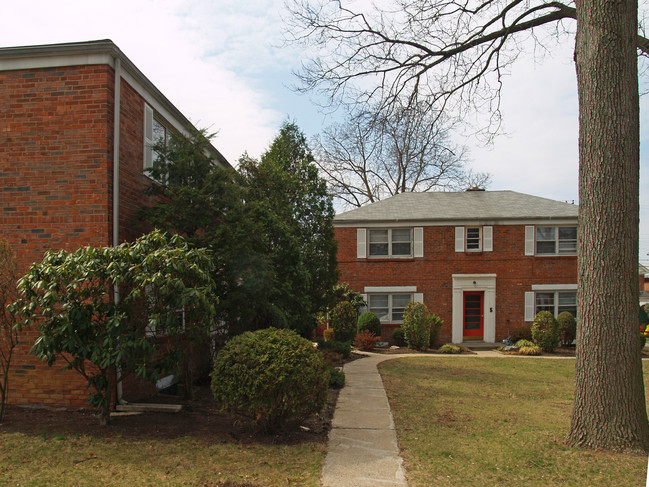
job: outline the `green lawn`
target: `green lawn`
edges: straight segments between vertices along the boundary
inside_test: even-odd
[[[171,440],[137,440],[120,438],[68,437],[61,435],[28,436],[20,433],[0,433],[0,486],[181,486],[318,486],[325,448],[324,443],[305,443],[290,445],[219,443],[212,444],[189,437]]]
[[[554,486],[644,486],[646,481],[647,455],[578,450],[565,447],[564,438],[568,430],[573,397],[574,361],[527,358],[498,359],[492,358],[438,358],[415,357],[384,362],[380,368],[390,401],[410,487],[427,486]],[[646,378],[649,367],[645,364]]]

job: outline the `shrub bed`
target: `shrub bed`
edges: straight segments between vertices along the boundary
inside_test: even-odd
[[[326,401],[330,375],[321,353],[314,348],[311,342],[289,330],[269,328],[252,332],[247,332],[230,340],[217,356],[215,360],[211,386],[214,397],[221,410],[253,417],[261,429],[271,433],[284,426],[290,421],[299,421],[321,410]]]
[[[403,328],[405,340],[409,348],[417,350],[424,350],[430,346],[431,337],[431,333],[436,322],[425,305],[419,302],[410,302],[407,306],[404,312],[404,322],[401,328]]]
[[[368,330],[364,330],[357,334],[354,340],[354,347],[362,351],[368,351],[373,349],[379,339],[374,333]]]
[[[370,331],[375,335],[380,338],[382,331],[380,319],[377,316],[377,315],[371,312],[366,312],[360,315],[358,321],[357,328],[358,334],[366,330]]]
[[[351,343],[348,341],[330,341],[318,340],[317,343],[319,349],[324,350],[331,350],[335,352],[340,354],[345,359],[349,358],[351,353]]]
[[[550,311],[540,311],[535,317],[531,328],[532,330],[532,341],[544,351],[549,352],[554,352],[559,342],[559,324]]]
[[[402,327],[397,327],[392,333],[392,338],[397,346],[402,347],[406,346],[407,345],[405,339],[404,331]]]

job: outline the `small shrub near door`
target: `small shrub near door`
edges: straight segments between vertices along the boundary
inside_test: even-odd
[[[530,327],[524,326],[515,328],[511,333],[510,336],[511,343],[515,343],[522,339],[532,341],[532,332]]]
[[[438,352],[444,354],[455,354],[468,353],[472,351],[469,348],[463,345],[453,344],[445,344],[439,348]]]
[[[417,350],[424,350],[430,346],[430,339],[434,321],[425,304],[417,302],[410,302],[407,306],[404,312],[404,322],[401,328],[404,330],[404,337],[408,347]]]
[[[330,375],[322,355],[310,342],[290,330],[269,328],[252,332],[247,332],[234,338],[220,351],[215,360],[211,386],[215,400],[222,410],[253,417],[262,430],[272,432],[292,421],[299,421],[321,410],[326,401]]]
[[[518,353],[520,355],[535,356],[539,356],[543,353],[541,347],[534,345],[530,346],[521,347]]]
[[[547,311],[540,311],[535,317],[531,328],[533,342],[540,347],[543,351],[550,352],[554,352],[559,342],[559,325],[557,321],[551,313]]]
[[[443,354],[458,354],[462,353],[462,351],[460,347],[454,344],[444,344],[438,351]]]

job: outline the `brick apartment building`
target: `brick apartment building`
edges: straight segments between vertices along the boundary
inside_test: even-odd
[[[406,193],[337,215],[334,221],[341,281],[349,283],[351,288],[365,295],[369,310],[377,314],[383,323],[383,338],[389,338],[393,329],[401,325],[405,306],[412,300],[424,302],[431,311],[445,321],[440,333],[440,342],[480,342],[491,343],[505,339],[514,328],[530,324],[536,312],[547,309],[556,315],[562,311],[569,311],[576,315],[577,275],[577,229],[578,209],[576,205],[509,191],[468,191],[452,193]]]
[[[155,160],[151,144],[171,131],[186,133],[193,127],[188,120],[110,40],[52,45],[0,48],[0,237],[9,241],[15,250],[22,271],[51,249],[76,249],[82,246],[109,246],[134,239],[143,232],[136,219],[137,208],[145,202],[145,187],[152,182],[143,172]],[[36,334],[29,332],[22,335],[12,365],[8,399],[10,403],[78,407],[87,406],[88,391],[84,380],[74,372],[61,373],[58,365],[50,368],[28,352]],[[216,149],[212,147],[214,160],[225,166],[230,165]],[[124,389],[125,396],[134,392]]]

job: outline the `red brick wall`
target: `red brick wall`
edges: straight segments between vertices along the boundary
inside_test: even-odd
[[[110,245],[109,181],[111,177],[112,143],[112,69],[106,65],[23,70],[0,72],[0,237],[8,240],[14,248],[22,270],[41,258],[48,249],[74,249],[84,245]],[[83,380],[75,373],[59,373],[60,363],[51,368],[28,353],[36,335],[32,330],[22,334],[9,377],[9,402],[24,404],[36,403],[57,406],[86,406],[88,393]]]
[[[108,65],[21,70],[0,72],[0,237],[9,241],[16,252],[22,272],[34,261],[39,261],[48,249],[74,249],[87,245],[99,246],[112,245],[112,215],[114,71]],[[59,362],[50,368],[28,352],[36,336],[34,331],[23,332],[12,364],[8,398],[10,403],[76,407],[86,407],[88,391],[84,380],[75,372],[61,373]],[[142,226],[136,220],[136,208],[145,201],[142,195],[148,180],[142,173],[144,100],[122,79],[120,147],[120,241],[130,240],[140,235]]]
[[[143,172],[144,126],[144,99],[123,79],[121,85],[120,150],[120,217],[119,232],[120,242],[131,241],[140,236],[148,230],[138,219],[138,208],[150,202],[145,193],[147,185],[152,182]],[[111,181],[111,192],[112,196],[112,179]]]
[[[525,230],[524,225],[501,225],[493,227],[493,252],[455,252],[455,227],[450,226],[436,227],[424,227],[424,258],[408,259],[358,259],[356,243],[357,228],[339,227],[335,229],[338,246],[338,258],[342,282],[348,282],[354,291],[363,292],[365,286],[417,286],[417,292],[423,293],[425,303],[432,312],[437,314],[445,321],[439,337],[442,342],[451,342],[453,274],[496,274],[496,339],[501,340],[508,335],[509,330],[524,324],[524,293],[531,290],[532,284],[575,284],[577,280],[576,256],[548,257],[524,256]],[[389,337],[394,326],[386,325],[383,334],[384,338]]]

